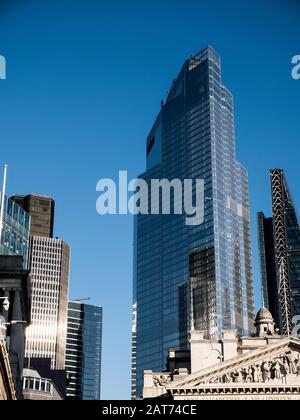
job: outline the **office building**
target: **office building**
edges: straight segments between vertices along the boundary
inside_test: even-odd
[[[68,305],[68,323],[66,353],[66,368],[68,381],[67,392],[67,399],[80,400],[100,400],[101,374],[102,335],[102,324],[103,312],[101,307],[70,301]]]
[[[0,254],[5,255],[18,255],[23,257],[23,267],[27,269],[28,263],[29,237],[30,223],[30,216],[25,210],[8,197],[5,197],[4,202],[3,225],[0,247]]]
[[[67,319],[67,309],[69,280],[70,250],[68,245],[62,240],[39,236],[32,236],[30,243],[30,262],[32,286],[32,307],[31,318],[32,322],[30,326],[27,330],[26,353],[26,358],[51,358],[51,368],[60,370],[64,369],[65,363],[65,354]]]
[[[143,370],[162,371],[168,350],[172,348],[185,350],[188,346],[189,331],[195,328],[205,331],[205,337],[220,338],[223,330],[235,329],[240,335],[252,332],[254,315],[254,301],[248,189],[248,177],[245,169],[236,159],[233,96],[222,82],[220,56],[209,46],[186,61],[178,76],[174,81],[165,102],[161,102],[161,108],[147,139],[146,149],[147,171],[139,177],[150,183],[152,179],[204,180],[204,223],[188,227],[185,214],[157,215],[140,214],[136,217],[134,238],[134,305],[136,328],[133,332],[134,345],[132,359],[135,364],[132,369],[132,393],[138,397],[142,395]]]
[[[12,196],[11,199],[15,202],[27,212],[31,215],[30,235],[32,236],[53,237],[54,225],[54,214],[55,204],[54,200],[50,197],[41,195],[34,194],[30,194],[25,196],[17,195]]]
[[[274,318],[275,323],[278,327],[280,323],[279,298],[278,294],[277,279],[275,257],[275,247],[273,231],[273,217],[266,217],[262,211],[257,214],[258,240],[259,254],[260,270],[261,286],[263,305],[270,310]]]
[[[69,278],[70,250],[68,245],[62,240],[53,237],[54,219],[54,200],[50,197],[36,194],[23,195],[13,195],[10,200],[16,205],[21,206],[31,217],[30,230],[29,266],[31,271],[32,291],[32,312],[31,317],[32,323],[27,331],[26,350],[26,356],[33,364],[33,359],[51,359],[51,369],[63,370],[65,361],[65,346],[67,323],[67,309]]]
[[[266,218],[263,213],[258,213],[257,217],[258,223],[259,254],[260,258],[261,281],[263,293],[264,305],[269,308],[275,319],[276,324],[283,335],[291,335],[293,331],[293,321],[294,317],[300,316],[300,232],[296,210],[289,189],[284,173],[282,169],[275,169],[270,172],[272,200],[272,218]]]

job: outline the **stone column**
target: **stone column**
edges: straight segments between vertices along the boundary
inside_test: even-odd
[[[17,399],[22,399],[22,375],[24,359],[25,343],[24,336],[25,336],[23,323],[12,323],[10,330],[10,344],[9,353],[12,371],[14,379],[17,396]],[[16,290],[14,293],[12,316],[11,321],[22,321],[22,310],[20,290]]]

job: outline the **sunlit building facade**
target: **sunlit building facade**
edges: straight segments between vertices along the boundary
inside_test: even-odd
[[[32,288],[32,301],[31,324],[27,329],[26,352],[26,358],[51,358],[51,365],[52,369],[63,370],[65,367],[65,354],[67,323],[67,311],[69,276],[69,269],[70,251],[69,247],[63,240],[37,236],[32,236],[30,243],[30,261]]]
[[[166,101],[161,103],[161,109],[147,139],[147,170],[141,177],[149,183],[154,179],[181,179],[204,180],[204,222],[194,226],[186,226],[186,215],[138,215],[135,222],[134,259],[134,302],[133,344],[132,395],[138,397],[142,395],[143,370],[159,371],[164,370],[167,353],[170,348],[187,349],[189,331],[193,329],[203,330],[208,338],[219,338],[225,329],[237,330],[241,335],[251,332],[254,316],[254,295],[247,170],[236,160],[233,96],[222,83],[220,57],[210,46],[186,61],[171,88]]]

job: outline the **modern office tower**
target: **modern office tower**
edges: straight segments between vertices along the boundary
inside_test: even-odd
[[[4,205],[3,227],[0,246],[0,254],[5,255],[19,255],[23,257],[23,265],[26,270],[28,263],[29,237],[30,221],[30,216],[26,211],[9,198],[5,196]]]
[[[272,217],[266,218],[263,212],[257,213],[258,241],[260,267],[261,285],[263,304],[264,307],[269,309],[274,318],[274,321],[277,326],[280,326],[279,302],[278,298],[277,277],[276,270],[274,241],[273,228],[273,221]]]
[[[247,171],[236,159],[233,98],[222,82],[220,56],[209,46],[186,61],[172,86],[165,102],[161,104],[161,108],[147,139],[147,170],[141,177],[150,184],[151,179],[181,179],[204,180],[204,222],[194,226],[186,226],[186,215],[139,214],[135,221],[134,270],[134,306],[136,303],[136,351],[132,359],[137,361],[133,372],[136,377],[136,397],[142,396],[142,378],[144,370],[162,371],[168,350],[174,348],[183,350],[187,348],[189,331],[196,327],[205,331],[207,337],[221,337],[223,329],[235,329],[241,334],[248,334],[252,328],[254,316],[254,300]]]
[[[67,399],[80,400],[100,400],[101,374],[102,335],[102,329],[103,311],[101,307],[70,301],[68,305],[68,322],[67,335],[66,358],[66,368],[68,380],[67,393]]]
[[[11,199],[15,202],[27,212],[31,215],[30,235],[32,236],[53,237],[54,221],[54,214],[55,204],[54,200],[50,197],[41,195],[34,194],[30,194],[25,196],[17,195],[12,196]]]
[[[261,277],[264,299],[264,303],[274,314],[275,320],[280,330],[282,335],[291,335],[293,327],[293,318],[300,315],[300,230],[296,212],[284,173],[282,169],[275,169],[270,172],[271,181],[272,203],[273,213],[272,218],[265,218],[262,212],[258,214],[258,226],[259,248],[261,272]]]
[[[52,369],[63,370],[65,365],[65,354],[67,319],[67,312],[69,273],[70,250],[68,245],[63,240],[37,236],[32,236],[30,246],[30,260],[32,287],[32,311],[31,315],[32,321],[31,325],[27,328],[26,352],[26,358],[51,358],[51,365]]]

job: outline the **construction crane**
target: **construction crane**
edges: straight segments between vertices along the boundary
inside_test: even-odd
[[[84,298],[82,299],[73,299],[72,302],[84,302],[88,300],[91,300],[91,298]]]

